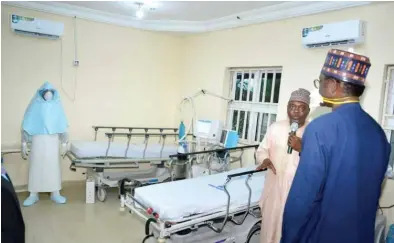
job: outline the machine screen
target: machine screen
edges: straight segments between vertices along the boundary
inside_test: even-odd
[[[225,144],[227,135],[227,130],[223,130],[221,135],[220,142],[221,144]]]

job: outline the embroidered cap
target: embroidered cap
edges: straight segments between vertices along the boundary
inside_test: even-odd
[[[305,103],[309,105],[310,103],[310,92],[308,90],[301,88],[299,88],[299,89],[292,92],[290,97],[289,102],[292,101],[297,101]]]
[[[345,51],[336,49],[331,49],[328,53],[323,67],[321,71],[322,74],[335,78],[341,81],[350,83],[362,86],[365,86],[366,77],[371,66],[370,60],[368,57]]]

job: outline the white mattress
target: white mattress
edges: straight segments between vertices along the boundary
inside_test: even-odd
[[[220,186],[224,185],[228,174],[232,174],[255,169],[255,166],[250,168],[243,168],[232,170],[229,172],[189,179],[152,185],[145,187],[136,188],[135,193],[135,198],[145,206],[150,207],[157,213],[161,219],[175,222],[196,214],[200,214],[213,213],[226,210],[227,202],[227,196],[225,191],[212,186]],[[233,209],[248,205],[248,190],[245,184],[245,176],[233,178],[226,188],[231,196],[231,205],[230,209]],[[265,176],[265,172],[257,172],[249,179],[249,184],[252,190],[251,204],[256,203],[259,201],[264,186]]]
[[[70,151],[78,158],[88,158],[101,157],[106,156],[106,151],[108,146],[108,142],[100,141],[72,141],[70,147]],[[174,144],[169,144],[164,146],[161,157],[160,156],[162,145],[160,144],[148,144],[145,154],[145,158],[167,158],[171,155],[176,154],[178,147]],[[126,149],[128,144],[124,142],[112,142],[108,155],[110,157],[119,157],[121,158],[125,156]],[[130,144],[129,149],[127,155],[128,158],[143,158],[143,156],[145,145],[143,144]]]

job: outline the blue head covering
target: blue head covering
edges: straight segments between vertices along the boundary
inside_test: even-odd
[[[22,126],[23,130],[27,132],[30,135],[40,135],[53,134],[66,133],[68,126],[68,122],[58,93],[50,83],[46,82],[38,89],[35,95],[31,101],[24,115]],[[51,91],[53,94],[53,100],[46,101],[43,97],[46,91]]]

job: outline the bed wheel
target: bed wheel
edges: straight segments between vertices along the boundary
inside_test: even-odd
[[[105,201],[107,197],[107,193],[106,189],[102,187],[98,187],[97,192],[97,198],[100,202],[104,202]]]
[[[248,237],[246,243],[260,243],[260,235],[261,225],[259,224],[257,224],[253,226],[250,231],[248,235]]]

